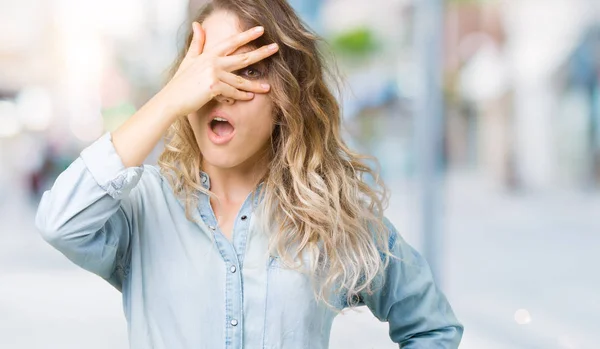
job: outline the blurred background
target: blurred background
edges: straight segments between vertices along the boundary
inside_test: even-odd
[[[461,348],[528,348],[553,349],[600,348],[600,63],[600,0],[296,0],[291,2],[310,26],[327,40],[346,82],[343,97],[346,138],[353,148],[377,157],[392,195],[387,215],[405,238],[428,258],[438,280],[466,329]],[[39,238],[33,223],[40,196],[78,155],[81,150],[106,131],[114,130],[161,88],[167,68],[181,45],[187,18],[204,2],[200,0],[0,0],[0,348],[127,348],[127,340],[119,293],[98,277],[78,269]],[[335,320],[331,348],[394,348],[383,325],[366,308],[344,313]],[[160,148],[146,162],[154,164]]]

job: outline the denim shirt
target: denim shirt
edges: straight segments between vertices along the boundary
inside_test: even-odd
[[[134,349],[248,348],[323,349],[328,348],[331,325],[337,312],[315,300],[309,277],[302,272],[286,268],[268,252],[268,236],[253,219],[260,201],[259,195],[249,195],[238,213],[230,241],[221,233],[207,195],[201,194],[194,222],[186,219],[183,202],[175,197],[171,187],[155,165],[125,168],[112,143],[111,134],[107,133],[81,152],[80,156],[58,177],[52,188],[43,194],[36,216],[36,224],[44,239],[79,266],[102,277],[122,292],[123,308],[127,320],[130,347]],[[392,254],[400,258],[391,260],[385,272],[385,282],[373,294],[361,294],[361,300],[379,320],[389,322],[389,337],[402,348],[457,348],[463,331],[445,297],[435,285],[427,262],[398,235],[394,228],[386,218],[385,222],[391,231]],[[210,188],[210,180],[206,173],[200,173],[204,188]]]

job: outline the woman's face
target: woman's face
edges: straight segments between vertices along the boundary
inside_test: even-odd
[[[196,112],[187,115],[203,158],[203,166],[209,165],[220,168],[227,168],[244,167],[254,164],[264,153],[269,148],[270,140],[274,127],[272,115],[273,105],[268,94],[255,93],[254,99],[246,101],[235,100],[218,96]],[[240,24],[237,16],[226,11],[216,11],[205,20],[202,25],[205,32],[205,41],[204,50],[209,49],[235,34],[240,33]],[[259,64],[241,70],[235,73],[249,80],[263,80],[267,83],[264,67]],[[252,48],[242,46],[234,54],[251,51]],[[220,122],[212,121],[216,116],[221,116],[230,122]]]

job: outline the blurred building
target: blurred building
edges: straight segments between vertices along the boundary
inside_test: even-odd
[[[450,2],[447,14],[447,57],[446,61],[447,81],[447,131],[449,164],[478,169],[497,182],[514,189],[535,190],[546,190],[557,187],[584,188],[597,184],[598,170],[593,164],[596,156],[590,146],[595,140],[592,87],[599,80],[597,67],[576,57],[594,60],[593,51],[598,49],[597,41],[586,39],[598,21],[590,7],[598,8],[586,0],[576,1],[532,1]],[[571,73],[575,70],[587,78],[588,90],[586,100],[573,95],[573,89],[564,87],[564,80],[566,65]]]
[[[72,161],[83,147],[108,130],[113,130],[129,117],[159,89],[166,77],[165,73],[179,48],[176,39],[187,16],[186,0],[119,1],[113,0],[97,2],[69,0],[21,0],[0,2],[0,146],[0,159],[9,168],[20,168],[25,178],[31,177],[31,183],[39,183],[38,177],[47,177],[46,183],[60,172],[60,159],[52,154],[62,154]],[[15,159],[10,157],[10,152],[21,152],[29,155]],[[58,166],[43,166],[47,162]],[[57,168],[49,173],[46,168]]]

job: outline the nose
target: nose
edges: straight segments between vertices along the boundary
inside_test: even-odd
[[[234,102],[235,104],[235,99],[232,98],[219,95],[215,97],[215,100],[219,103],[230,105],[232,105]]]

